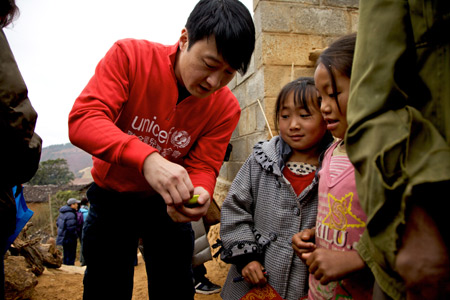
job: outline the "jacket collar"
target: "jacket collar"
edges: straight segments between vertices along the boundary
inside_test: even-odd
[[[275,174],[275,175],[280,176],[285,165],[285,161],[289,156],[292,150],[289,145],[288,145],[282,140],[280,136],[274,136],[271,140],[267,141],[261,141],[257,143],[254,147],[253,152],[255,159],[262,167],[264,169]]]
[[[292,149],[280,136],[278,146],[281,159],[279,159],[278,164],[279,167],[282,172],[284,168],[286,164],[286,163],[292,152]]]
[[[177,43],[171,46],[167,47],[167,51],[172,67],[173,68],[175,64],[176,55],[178,51],[179,46],[179,42],[177,42]]]

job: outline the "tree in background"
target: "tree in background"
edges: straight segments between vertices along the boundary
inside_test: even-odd
[[[46,185],[50,184],[61,185],[66,184],[75,178],[74,174],[70,170],[66,159],[57,159],[51,160],[44,161],[39,164],[39,168],[35,175],[27,184],[34,185]]]

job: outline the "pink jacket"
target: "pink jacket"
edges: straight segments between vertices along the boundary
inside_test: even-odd
[[[342,171],[338,177],[332,178],[330,172],[330,167],[333,151],[339,143],[334,143],[326,152],[322,164],[322,168],[319,172],[319,200],[315,239],[317,247],[329,249],[336,251],[356,251],[355,247],[366,227],[366,215],[362,209],[360,204],[355,182],[354,169],[347,156],[339,156],[340,164]],[[308,299],[361,299],[368,300],[372,299],[372,293],[373,279],[370,273],[369,269],[351,274],[344,279],[323,285],[311,275],[309,281],[310,290],[309,291]]]

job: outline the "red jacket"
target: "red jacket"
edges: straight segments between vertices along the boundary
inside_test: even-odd
[[[144,159],[156,150],[166,159],[184,166],[187,170],[194,185],[204,187],[212,196],[215,184],[231,135],[239,120],[240,110],[238,102],[227,86],[202,99],[190,96],[177,105],[178,94],[177,83],[174,71],[174,63],[178,45],[167,46],[142,40],[126,39],[115,43],[98,65],[94,75],[75,102],[69,117],[69,136],[72,143],[78,147],[93,155],[94,164],[92,172],[94,180],[100,187],[121,192],[147,192],[151,190],[142,173]]]

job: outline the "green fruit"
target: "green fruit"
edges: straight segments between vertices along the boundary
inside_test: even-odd
[[[195,195],[184,205],[189,206],[194,206],[198,203],[198,199],[199,195]]]

